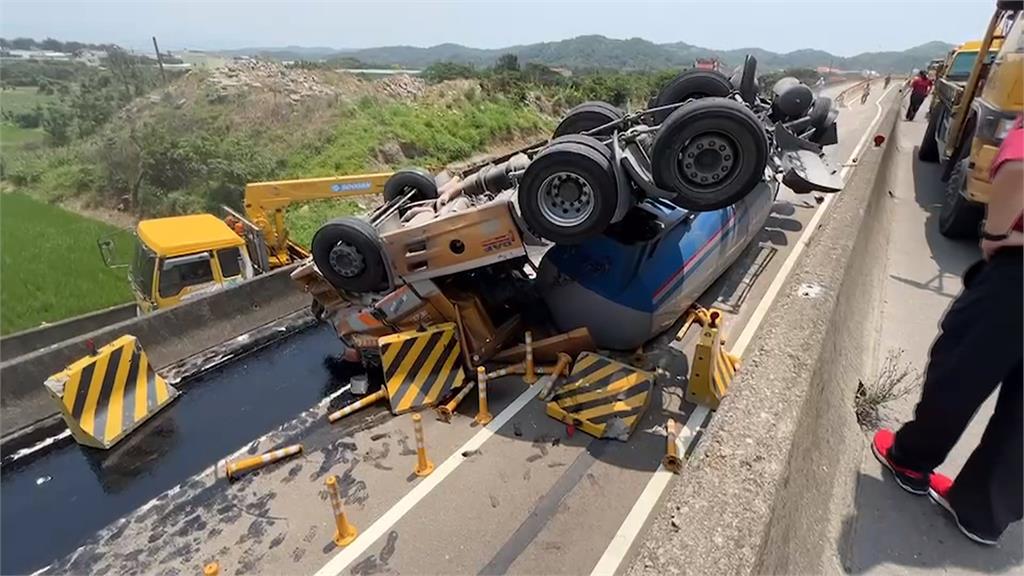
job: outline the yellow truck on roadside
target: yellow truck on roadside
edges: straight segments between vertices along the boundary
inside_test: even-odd
[[[1024,1],[998,1],[983,40],[963,43],[950,53],[943,66],[933,92],[928,124],[918,152],[919,159],[928,162],[938,162],[943,165],[942,180],[946,185],[938,224],[941,235],[953,238],[976,237],[982,220],[991,182],[989,172],[999,146],[1016,117],[1024,111]]]

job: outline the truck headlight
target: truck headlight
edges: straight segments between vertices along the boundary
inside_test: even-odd
[[[976,99],[972,105],[977,115],[975,135],[978,138],[994,144],[1000,144],[1011,129],[1015,119],[1016,114],[1004,112],[987,104],[984,100]]]

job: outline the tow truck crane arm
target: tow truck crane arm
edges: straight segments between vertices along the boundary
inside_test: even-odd
[[[284,217],[285,208],[296,202],[305,202],[327,198],[341,199],[382,193],[391,172],[369,174],[250,183],[245,188],[244,206],[247,219],[260,230],[267,248],[270,268],[275,268],[286,265],[297,259],[303,259],[309,256],[307,249],[290,240]]]

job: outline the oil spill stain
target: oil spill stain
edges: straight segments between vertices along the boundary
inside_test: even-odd
[[[299,563],[305,554],[305,548],[300,547],[296,547],[291,553],[291,558],[294,563]]]
[[[268,545],[268,549],[273,549],[280,545],[286,539],[287,532],[282,532],[273,538]]]
[[[393,530],[388,533],[386,542],[379,555],[379,559],[383,564],[387,564],[395,552],[397,541],[399,537],[398,532]]]
[[[280,481],[281,484],[287,484],[294,480],[303,469],[303,463],[298,463],[291,467],[287,472],[285,476]]]
[[[494,495],[489,495],[489,499],[491,507],[495,509],[499,507],[499,502],[498,498]]]

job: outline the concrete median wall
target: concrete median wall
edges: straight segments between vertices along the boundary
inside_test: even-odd
[[[27,330],[0,338],[0,360],[12,360],[18,356],[34,352],[43,348],[110,325],[134,318],[136,314],[136,306],[134,302],[108,308],[54,323]]]
[[[125,333],[137,336],[154,367],[160,369],[310,305],[310,300],[288,276],[294,267],[287,267],[231,288],[215,292],[179,306],[107,326],[58,343],[0,364],[0,417],[4,442],[14,432],[50,418],[58,412],[42,384],[48,376],[61,370],[68,364],[88,353],[87,341],[91,340],[99,347]]]
[[[629,574],[803,574],[842,573],[837,548],[840,519],[853,500],[855,472],[866,440],[855,420],[853,402],[858,380],[867,380],[873,367],[874,339],[877,334],[893,198],[887,193],[891,161],[898,143],[892,140],[899,107],[892,98],[877,131],[891,137],[882,148],[865,150],[845,190],[838,195],[761,325],[745,358],[739,375],[668,498],[630,568]]]

